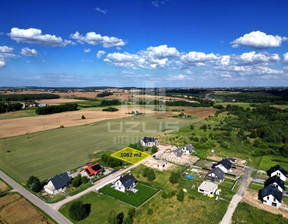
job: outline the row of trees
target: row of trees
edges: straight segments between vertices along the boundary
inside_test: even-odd
[[[108,106],[117,105],[121,105],[121,101],[116,99],[114,100],[102,100],[100,104],[100,106]]]
[[[0,102],[0,113],[3,113],[13,111],[21,110],[23,105],[20,103],[6,103]]]
[[[102,109],[102,111],[115,112],[119,110],[120,109],[118,109],[114,107],[110,107]]]
[[[103,97],[113,95],[113,92],[104,91],[104,92],[97,94],[97,97]]]
[[[10,94],[0,95],[0,101],[33,101],[43,99],[55,99],[60,98],[60,96],[56,94],[46,94],[42,93],[44,94]]]
[[[205,100],[200,99],[196,100],[200,103],[197,103],[185,101],[180,100],[176,101],[167,101],[166,104],[168,106],[181,106],[198,107],[209,107],[214,105],[214,102],[209,100]]]
[[[113,157],[107,154],[103,154],[101,157],[101,160],[108,166],[114,168],[114,167],[118,167],[123,165],[123,161]]]
[[[54,105],[43,107],[39,107],[36,109],[36,113],[39,115],[43,115],[57,113],[68,111],[73,111],[77,110],[78,106],[78,104],[77,104],[71,103],[73,104],[58,105]]]

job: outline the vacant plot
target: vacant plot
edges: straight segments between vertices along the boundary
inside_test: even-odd
[[[23,183],[32,175],[39,177],[42,180],[52,177],[56,174],[78,167],[90,161],[93,152],[101,151],[106,149],[111,150],[119,150],[132,143],[135,143],[145,136],[157,136],[164,132],[169,132],[189,124],[187,120],[171,118],[158,119],[157,117],[143,116],[136,116],[111,120],[106,120],[91,124],[74,127],[53,129],[36,133],[3,139],[0,139],[0,168],[19,181]],[[133,131],[130,130],[133,126]]]
[[[129,163],[135,164],[149,157],[150,155],[150,154],[143,152],[140,151],[129,147],[127,147],[119,151],[112,154],[111,156],[115,157],[116,158],[120,159]]]
[[[0,192],[3,192],[1,193],[6,192],[12,189],[11,188],[11,187],[7,185],[4,181],[0,179]]]
[[[284,218],[280,215],[276,215],[256,208],[246,203],[239,203],[233,215],[232,219],[232,223],[236,223],[249,224],[251,223],[256,224],[272,224],[270,223],[277,224],[287,224],[288,220]]]
[[[259,165],[258,169],[261,170],[267,171],[268,170],[273,166],[279,164],[286,170],[288,170],[288,158],[282,156],[278,156],[268,155],[267,156],[263,156]]]
[[[51,224],[55,222],[53,222],[47,218],[24,198],[20,195],[15,193],[12,194],[8,194],[2,197],[1,196],[0,205],[0,223],[10,223],[8,224],[24,223]]]
[[[1,125],[0,134],[0,138],[15,136],[42,131],[58,128],[62,126],[66,127],[77,126],[97,122],[103,120],[113,119],[118,118],[132,116],[127,113],[126,107],[122,107],[118,112],[112,113],[103,112],[101,108],[93,109],[88,109],[77,111],[59,113],[48,115],[44,115],[32,117],[18,118],[6,120],[0,120],[0,127]],[[82,115],[84,115],[86,119],[81,119]]]
[[[111,189],[111,185],[107,185],[100,189],[99,192],[113,197],[127,203],[132,205],[133,206],[137,207],[139,206],[160,190],[138,183],[134,188],[138,190],[136,193],[128,192],[130,193],[124,193],[119,191],[112,188]]]
[[[50,105],[57,105],[65,103],[83,102],[85,100],[71,99],[60,98],[58,99],[44,99],[36,102],[40,104],[42,103]]]
[[[87,216],[84,220],[77,222],[73,221],[73,223],[92,224],[107,224],[108,222],[108,215],[111,210],[115,210],[116,214],[123,212],[125,217],[126,216],[128,209],[132,207],[118,200],[108,196],[95,193],[96,192],[92,192],[76,200],[81,202],[82,200],[83,204],[87,204],[91,206],[91,211],[88,217]],[[69,219],[69,214],[68,212],[71,202],[70,202],[60,209],[60,212]]]

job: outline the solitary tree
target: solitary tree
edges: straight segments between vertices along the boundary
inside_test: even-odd
[[[116,223],[119,224],[123,224],[124,215],[122,211],[121,213],[118,214],[116,218]]]
[[[176,172],[172,172],[169,178],[169,181],[173,184],[178,183],[178,181],[180,177],[180,175]]]
[[[26,186],[31,189],[31,190],[35,192],[39,192],[42,188],[42,185],[38,177],[32,176],[31,175],[27,181]]]
[[[85,119],[87,118],[83,115],[82,114],[81,119]]]
[[[73,202],[70,206],[69,210],[69,214],[70,218],[76,221],[78,221],[82,220],[86,217],[88,216],[88,212],[86,211],[85,207],[81,201],[77,201]]]

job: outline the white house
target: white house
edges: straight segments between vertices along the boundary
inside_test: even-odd
[[[284,183],[279,176],[275,175],[276,176],[271,177],[265,181],[265,182],[264,186],[266,187],[270,185],[273,185],[277,187],[280,192],[281,190],[282,194],[284,190],[285,192],[286,188]]]
[[[272,184],[266,187],[261,190],[259,196],[263,203],[264,204],[278,208],[281,206],[283,194],[282,193],[276,186]]]
[[[44,186],[44,191],[50,194],[56,194],[64,190],[70,183],[70,179],[67,173],[63,173],[50,179],[49,180],[48,184]]]
[[[158,140],[156,138],[148,137],[144,137],[140,142],[141,145],[146,147],[150,147],[155,146],[158,144]]]
[[[218,185],[214,183],[205,181],[204,180],[198,188],[198,192],[202,193],[206,195],[214,195],[214,194],[218,188]]]
[[[168,164],[169,163],[165,160],[158,160],[156,164],[155,163],[154,167],[160,170],[163,170]]]
[[[128,173],[127,175],[123,176],[122,176],[117,180],[114,183],[112,187],[117,190],[123,192],[127,191],[126,190],[134,192],[137,192],[137,190],[133,188],[136,186],[137,182],[137,181],[133,175],[134,174]]]
[[[216,168],[218,167],[222,170],[223,170],[224,173],[227,173],[229,170],[230,172],[230,170],[232,166],[232,164],[229,159],[224,159],[218,162],[213,164],[212,167],[212,168]]]
[[[192,144],[188,144],[181,149],[185,154],[191,154],[194,150],[194,146],[193,148]]]
[[[277,165],[275,166],[270,168],[267,172],[268,176],[271,177],[276,176],[280,177],[282,181],[286,181],[288,173],[287,172],[287,171],[282,168],[281,165]]]

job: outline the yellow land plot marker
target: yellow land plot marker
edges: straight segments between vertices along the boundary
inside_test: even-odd
[[[143,152],[140,151],[129,147],[127,147],[119,151],[112,154],[111,156],[116,157],[114,158],[120,159],[129,163],[136,164],[141,161],[149,157],[150,155],[150,154]]]

